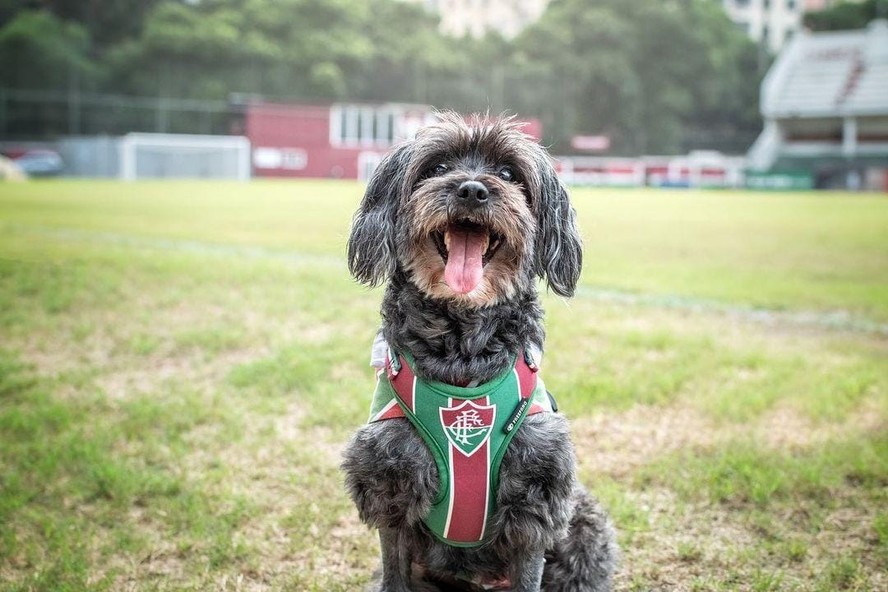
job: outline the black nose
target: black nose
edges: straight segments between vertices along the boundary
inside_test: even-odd
[[[457,197],[468,202],[468,205],[482,204],[488,201],[489,197],[489,192],[485,185],[477,181],[466,181],[461,184],[457,190]]]

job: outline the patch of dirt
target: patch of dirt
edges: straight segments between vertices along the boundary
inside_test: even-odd
[[[818,422],[801,414],[790,406],[779,406],[746,424],[720,422],[692,407],[662,407],[638,405],[626,411],[602,412],[592,416],[571,420],[571,431],[580,464],[595,474],[606,474],[618,479],[628,476],[638,468],[664,456],[684,450],[704,449],[735,440],[750,440],[769,450],[800,450],[835,439],[849,433],[875,433],[888,427],[876,403],[864,405],[841,422]]]
[[[637,468],[650,462],[657,457],[693,446],[710,445],[716,441],[718,435],[712,428],[711,422],[701,414],[689,408],[668,409],[646,406],[637,406],[627,411],[612,413],[600,413],[590,417],[572,420],[571,425],[572,438],[581,464],[596,473],[602,473],[621,478],[633,472]]]
[[[187,385],[189,390],[208,391],[218,388],[232,369],[236,366],[267,357],[268,353],[261,349],[230,350],[208,357],[200,353],[148,356],[137,360],[131,360],[122,368],[105,372],[95,381],[111,400],[119,400],[154,392],[166,385]]]
[[[888,424],[874,400],[870,399],[861,405],[842,422],[818,422],[801,414],[795,409],[785,406],[778,407],[763,416],[755,423],[753,437],[757,441],[764,442],[769,448],[792,451],[806,448],[833,440],[839,440],[848,434],[858,434],[875,433],[888,429]],[[734,436],[741,436],[744,432],[741,426],[736,426]]]

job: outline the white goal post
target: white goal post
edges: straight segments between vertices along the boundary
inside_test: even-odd
[[[120,144],[120,178],[126,180],[169,178],[197,178],[249,180],[251,174],[250,141],[243,136],[228,136],[138,133],[130,133],[123,137]]]

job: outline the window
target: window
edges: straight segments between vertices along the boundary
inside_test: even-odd
[[[331,108],[330,121],[330,142],[334,145],[357,146],[389,146],[394,142],[395,121],[395,113],[391,108],[384,106],[348,105],[336,105]]]

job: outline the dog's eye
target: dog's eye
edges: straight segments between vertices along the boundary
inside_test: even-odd
[[[450,170],[450,166],[445,163],[439,163],[432,168],[430,172],[431,176],[440,176],[446,173]]]
[[[515,174],[513,169],[509,166],[501,167],[497,174],[502,179],[507,182],[511,182],[515,180]]]

